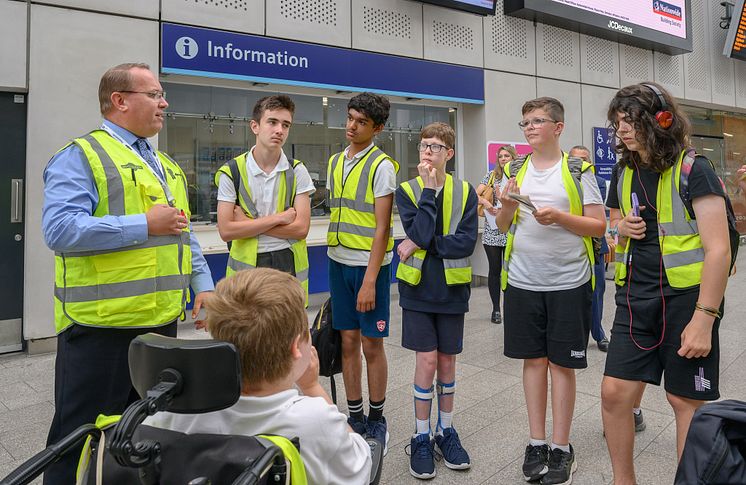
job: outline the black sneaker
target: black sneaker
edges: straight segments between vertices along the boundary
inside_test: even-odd
[[[603,339],[597,342],[598,349],[602,352],[608,352],[609,342],[608,338],[603,338]]]
[[[560,449],[550,449],[548,471],[541,479],[541,485],[570,485],[572,482],[572,474],[576,471],[577,465],[574,459],[574,450],[570,444],[570,452],[565,452]]]
[[[634,418],[635,432],[640,432],[645,430],[646,428],[646,424],[644,421],[643,415],[641,409],[639,414],[634,414],[633,412]]]
[[[500,311],[493,311],[491,317],[491,322],[495,324],[501,324],[502,320]]]
[[[522,469],[524,477],[526,481],[535,481],[541,479],[548,471],[548,464],[550,451],[549,446],[545,444],[538,446],[533,446],[529,444],[526,448],[524,457],[524,461]]]

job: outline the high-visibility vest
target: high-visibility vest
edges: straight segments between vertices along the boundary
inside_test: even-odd
[[[567,153],[563,152],[561,172],[564,187],[570,202],[570,214],[583,216],[583,192],[581,180],[582,173],[591,168],[591,164],[575,157],[569,157]],[[504,291],[507,287],[511,253],[517,226],[517,221],[520,210],[520,206],[515,212],[507,237],[507,241],[503,258],[503,265],[501,275],[501,286]],[[519,188],[523,180],[530,160],[530,154],[524,159],[518,159],[505,165],[505,170],[509,177],[515,177]],[[592,287],[595,288],[595,276],[592,270],[594,263],[594,255],[592,239],[590,236],[582,236],[590,266]]]
[[[682,162],[685,156],[694,156],[683,150],[675,164],[667,169],[660,175],[656,198],[656,206],[658,210],[659,243],[666,275],[671,287],[680,289],[693,287],[700,284],[704,260],[704,250],[697,226],[697,221],[691,218],[679,194]],[[628,165],[620,175],[617,186],[617,191],[622,217],[631,211],[631,190],[633,170]],[[625,242],[617,245],[615,252],[615,283],[620,286],[626,284],[628,256],[631,241],[628,237]]]
[[[328,247],[341,245],[347,248],[368,251],[372,249],[376,226],[373,185],[376,170],[383,161],[390,160],[398,174],[399,164],[374,145],[352,168],[345,179],[343,173],[345,156],[343,151],[331,156],[328,163],[327,187],[331,211],[327,239]],[[390,231],[386,250],[391,251],[394,245],[393,230],[393,213],[390,219]]]
[[[135,328],[160,326],[173,321],[182,313],[189,295],[188,289],[192,268],[189,226],[178,235],[158,236],[149,235],[147,240],[135,245],[103,250],[55,252],[55,326],[58,333],[74,323],[94,327],[122,327]],[[96,217],[144,214],[155,205],[168,203],[165,191],[158,178],[140,157],[103,130],[96,130],[72,142],[82,150],[89,164],[99,198],[99,202],[92,215]],[[183,210],[188,220],[191,214],[189,209],[186,178],[180,167],[164,153],[158,152],[157,156],[163,168],[167,185],[173,197],[174,207]]]
[[[232,240],[226,271],[226,276],[230,276],[236,272],[247,269],[255,269],[258,255],[258,237]],[[276,214],[294,206],[297,184],[294,168],[303,163],[298,160],[293,160],[290,167],[282,172],[279,181],[276,205]],[[240,206],[249,218],[256,219],[259,215],[252,197],[246,163],[247,152],[235,158],[240,176],[239,187],[237,198]],[[297,240],[289,239],[293,255],[295,275],[300,282],[307,295],[308,293],[308,274],[309,264],[307,247],[305,239]],[[233,179],[230,168],[226,162],[216,173],[215,180],[216,186],[223,174]]]
[[[468,182],[455,179],[447,173],[443,191],[442,215],[443,219],[443,235],[455,234],[458,226],[463,217],[469,192],[469,186]],[[400,262],[397,268],[396,278],[412,285],[418,285],[421,281],[423,265],[427,251],[423,249],[417,249],[405,262]],[[458,259],[443,259],[446,285],[470,284],[472,279],[472,270],[469,257]],[[417,207],[425,184],[420,176],[401,184],[402,189]]]

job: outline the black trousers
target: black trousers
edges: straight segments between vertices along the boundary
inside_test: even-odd
[[[503,252],[505,248],[502,246],[492,246],[483,244],[488,262],[488,287],[493,307],[493,312],[500,311],[501,277],[501,273],[503,261]]]
[[[47,445],[54,444],[83,424],[94,422],[99,414],[110,415],[122,414],[126,407],[139,398],[131,383],[128,362],[129,343],[138,335],[153,332],[172,337],[176,337],[177,325],[175,321],[165,326],[133,329],[101,328],[73,325],[58,335],[55,371],[55,412],[47,440]],[[75,474],[82,446],[78,450],[70,452],[45,472],[43,484],[48,485],[66,485],[75,483]]]
[[[291,249],[287,248],[285,249],[258,254],[256,267],[259,268],[261,267],[277,269],[277,270],[291,274],[292,276],[296,276],[295,271],[294,257]]]

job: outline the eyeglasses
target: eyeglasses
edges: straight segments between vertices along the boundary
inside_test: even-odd
[[[129,93],[143,94],[152,99],[157,100],[165,99],[166,95],[166,91],[137,91],[127,90],[123,90],[118,92]]]
[[[557,123],[557,121],[549,119],[543,118],[534,118],[529,120],[523,120],[519,122],[518,121],[518,125],[522,130],[526,130],[529,126],[534,127],[541,127],[545,122]]]
[[[421,142],[416,145],[418,152],[424,152],[429,148],[432,153],[438,153],[445,149],[446,150],[450,148],[444,145],[436,144],[428,144]]]

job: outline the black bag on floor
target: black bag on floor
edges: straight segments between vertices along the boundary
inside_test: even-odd
[[[340,332],[332,327],[332,320],[331,297],[324,302],[314,320],[311,330],[312,345],[316,348],[319,360],[319,375],[326,377],[330,377],[330,384],[333,402],[336,404],[336,387],[334,375],[342,372],[342,345]]]
[[[700,407],[695,413],[690,425],[684,449],[675,478],[675,485],[741,485],[746,483],[746,402],[731,400],[707,403]]]

